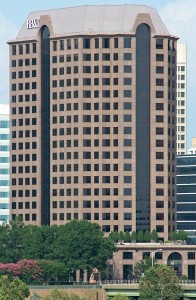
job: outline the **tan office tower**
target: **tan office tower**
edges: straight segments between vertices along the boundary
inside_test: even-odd
[[[105,232],[147,229],[156,229],[162,239],[168,239],[168,233],[175,229],[176,209],[175,185],[176,127],[176,37],[171,36],[155,10],[146,6],[128,5],[83,6],[30,13],[16,39],[9,42],[10,48],[11,125],[11,183],[11,216],[22,215],[26,224],[63,224],[72,219],[86,219],[100,224]]]

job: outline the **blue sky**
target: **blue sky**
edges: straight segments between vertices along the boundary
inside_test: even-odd
[[[54,1],[50,0],[35,0],[31,1],[25,0],[8,0],[6,1],[2,1],[0,9],[0,12],[15,23],[16,25],[21,26],[26,17],[30,11],[35,11],[48,9],[59,8],[68,6],[87,5],[111,4],[122,4],[123,2],[126,4],[130,3],[139,4],[143,4],[152,6],[159,9],[169,2],[174,2],[176,1],[160,0],[139,0],[141,1],[135,0],[131,1],[123,0],[98,0],[100,1],[92,0],[58,0]]]
[[[35,0],[31,1],[25,0],[9,0],[5,1],[1,1],[0,10],[0,79],[0,103],[9,103],[9,76],[8,53],[8,47],[6,42],[11,39],[15,39],[16,36],[21,27],[26,20],[29,12],[43,10],[59,8],[68,6],[106,4],[142,4],[152,6],[158,11],[170,33],[180,37],[180,41],[187,44],[188,54],[188,88],[187,92],[188,98],[187,102],[188,138],[188,149],[191,145],[191,138],[196,135],[196,75],[195,77],[196,62],[196,0],[114,0],[101,0],[97,1],[93,0],[58,0],[54,1],[50,0]]]

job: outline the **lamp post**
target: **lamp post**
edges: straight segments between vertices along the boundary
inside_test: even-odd
[[[154,257],[157,252],[162,251],[162,249],[157,249],[156,251],[152,252],[152,267],[154,264],[154,260],[153,262]]]

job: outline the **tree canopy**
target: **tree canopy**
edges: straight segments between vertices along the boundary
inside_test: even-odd
[[[152,267],[151,267],[145,271],[143,280],[140,281],[139,289],[140,295],[140,300],[158,300],[156,299],[163,300],[175,300],[179,299],[182,294],[182,290],[180,286],[179,280],[174,271],[174,269],[168,266],[164,265],[157,265]]]
[[[106,265],[106,262],[112,254],[114,249],[114,245],[111,239],[107,238],[104,238],[103,233],[97,223],[93,223],[83,220],[80,221],[74,220],[60,227],[57,237],[54,243],[54,258],[61,261],[66,263],[67,267],[73,269],[86,269],[90,270],[96,267],[100,270],[105,269]]]
[[[51,281],[55,279],[63,281],[67,281],[76,269],[86,269],[90,271],[95,267],[100,271],[105,269],[107,260],[111,257],[115,248],[113,240],[104,236],[103,232],[98,224],[83,220],[74,220],[60,226],[47,226],[37,227],[39,226],[25,225],[18,217],[15,221],[11,221],[10,225],[6,224],[0,227],[0,241],[1,245],[0,250],[0,260],[3,264],[12,263],[16,264],[20,261],[25,259],[30,260],[37,260],[43,271],[45,280]],[[2,266],[2,272],[8,266]],[[19,265],[13,266],[13,269]]]
[[[27,285],[19,279],[17,278],[15,278],[12,280],[9,279],[8,276],[5,275],[0,277],[0,300],[23,300],[30,295],[29,289]]]

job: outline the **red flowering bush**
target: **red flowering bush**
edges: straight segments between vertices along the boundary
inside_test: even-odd
[[[21,260],[16,263],[10,263],[4,264],[0,263],[0,276],[4,275],[8,275],[8,277],[12,278],[17,277],[27,284],[33,284],[42,282],[42,274],[41,269],[38,264],[36,260],[31,260],[23,259],[25,260]]]

